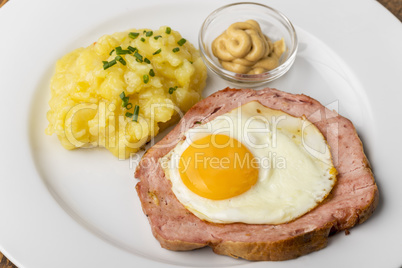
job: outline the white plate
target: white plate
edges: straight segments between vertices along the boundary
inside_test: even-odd
[[[352,229],[349,236],[340,233],[330,238],[329,245],[323,250],[287,262],[249,262],[216,255],[209,248],[188,252],[173,252],[162,249],[152,235],[134,188],[137,181],[132,177],[136,160],[119,161],[104,149],[65,151],[56,138],[45,135],[47,103],[49,99],[49,82],[56,60],[73,49],[90,44],[102,35],[132,28],[170,26],[196,45],[198,31],[204,18],[212,11],[229,1],[206,0],[194,2],[176,0],[171,2],[151,0],[138,2],[127,0],[103,1],[83,1],[21,0],[8,2],[0,11],[0,76],[2,129],[1,133],[0,190],[0,250],[20,268],[87,267],[152,267],[167,266],[225,267],[229,266],[266,267],[402,267],[402,233],[400,228],[402,221],[402,181],[400,177],[402,128],[400,106],[402,95],[402,24],[375,1],[288,1],[272,0],[268,4],[286,14],[296,26],[300,42],[300,49],[294,66],[286,75],[269,85],[285,91],[310,95],[353,121],[363,141],[379,186],[381,201],[373,216],[365,223]],[[226,86],[224,82],[210,74],[205,96]]]

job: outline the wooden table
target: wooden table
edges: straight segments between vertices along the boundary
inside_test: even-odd
[[[402,22],[402,0],[377,0],[393,14]],[[13,264],[0,252],[0,268],[16,268],[18,267]],[[9,0],[0,0],[0,7],[2,7]],[[18,0],[13,0],[16,1]]]

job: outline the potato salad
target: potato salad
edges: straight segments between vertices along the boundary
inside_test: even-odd
[[[159,30],[143,29],[133,29],[104,36],[86,48],[79,48],[67,54],[58,61],[51,82],[51,98],[49,102],[50,109],[47,114],[49,124],[46,130],[47,135],[56,134],[63,146],[67,149],[99,147],[105,147],[120,159],[125,159],[136,152],[162,129],[178,121],[181,115],[200,100],[202,91],[206,83],[207,71],[197,49],[178,32],[164,25]]]

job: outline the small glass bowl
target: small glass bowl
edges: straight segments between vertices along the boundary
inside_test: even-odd
[[[205,20],[199,33],[199,45],[202,57],[205,63],[210,70],[224,79],[234,84],[243,86],[254,87],[273,81],[286,73],[292,65],[296,56],[298,45],[297,34],[292,24],[288,18],[278,11],[268,6],[262,4],[249,2],[239,2],[221,7],[210,14]],[[229,71],[223,68],[216,57],[213,55],[211,45],[214,39],[221,34],[232,24],[236,22],[242,22],[250,19],[254,19],[260,24],[262,32],[270,38],[273,42],[284,38],[286,45],[286,49],[279,60],[279,67],[261,74],[240,74]]]

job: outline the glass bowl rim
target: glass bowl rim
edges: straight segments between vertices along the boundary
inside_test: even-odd
[[[271,7],[264,4],[253,2],[238,2],[234,3],[228,4],[214,10],[206,17],[201,26],[198,39],[200,51],[208,66],[212,71],[226,79],[237,82],[246,83],[255,83],[268,82],[272,81],[286,73],[292,64],[296,55],[298,47],[298,39],[296,31],[291,21],[281,12]],[[209,56],[204,48],[204,37],[207,24],[209,25],[212,18],[216,17],[219,13],[228,8],[235,6],[239,6],[244,5],[259,6],[269,10],[279,16],[279,21],[285,25],[291,38],[291,49],[286,60],[274,69],[260,74],[241,74],[226,70],[221,66],[215,63],[211,57]]]

